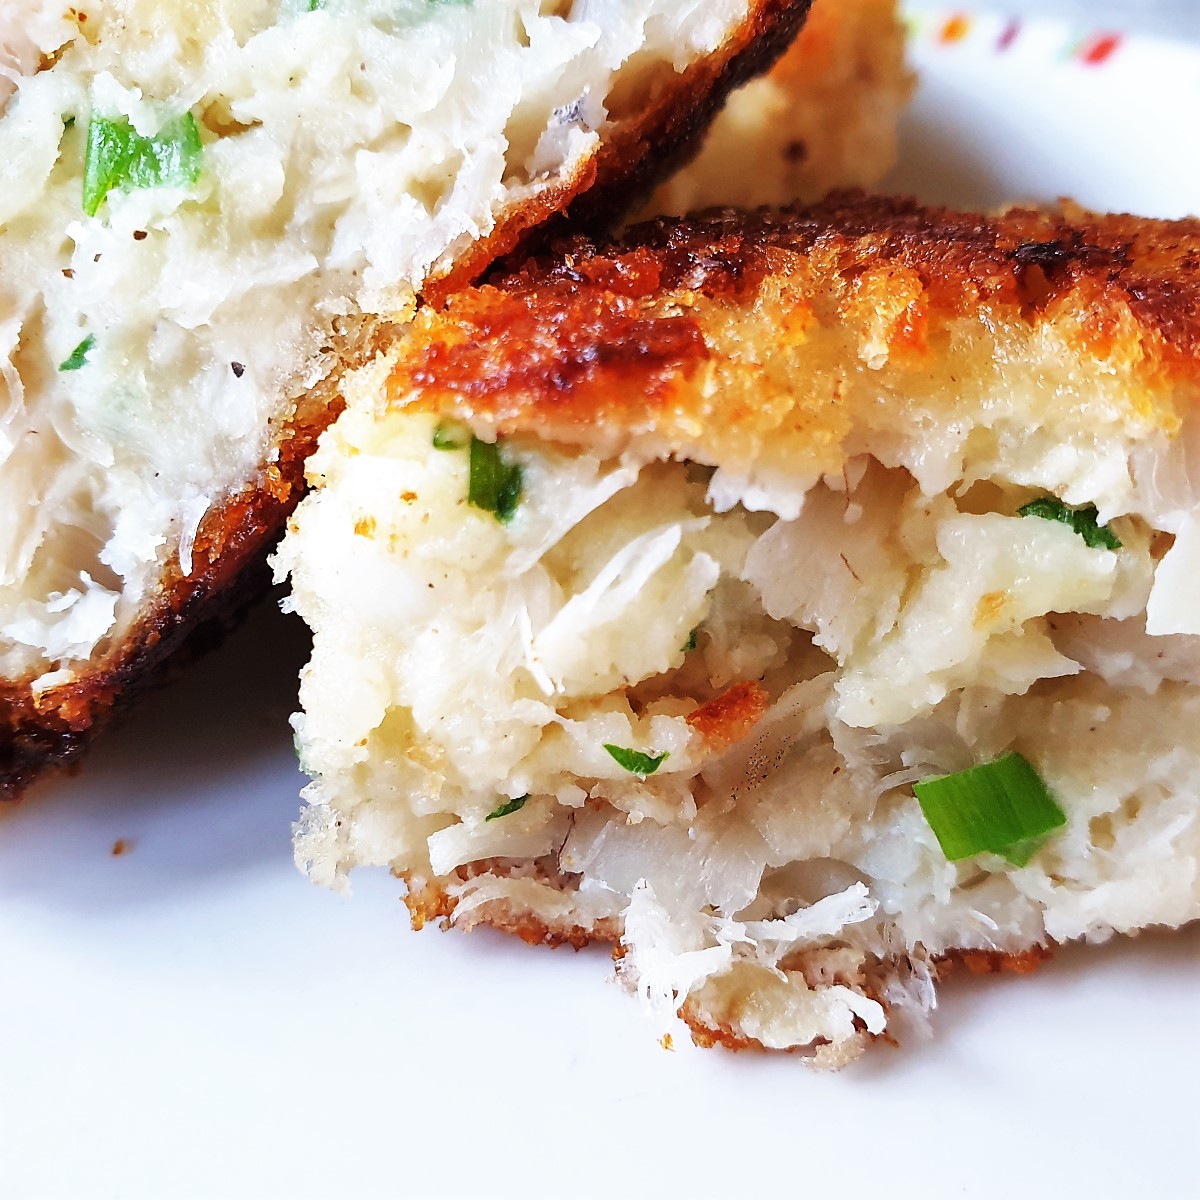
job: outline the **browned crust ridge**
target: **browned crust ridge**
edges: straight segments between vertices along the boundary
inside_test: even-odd
[[[358,352],[342,350],[339,368],[308,397],[303,397],[275,440],[280,453],[245,488],[208,514],[194,542],[192,575],[183,576],[175,559],[165,567],[156,602],[126,638],[71,682],[33,694],[32,679],[0,681],[0,801],[16,799],[39,774],[72,762],[118,710],[144,689],[157,684],[219,638],[246,605],[265,591],[269,578],[264,561],[305,490],[303,467],[319,436],[342,408],[338,379],[345,370],[361,364],[368,333],[354,338]],[[627,98],[612,136],[576,176],[505,212],[491,236],[473,245],[424,290],[441,300],[482,273],[495,259],[528,242],[552,221],[594,228],[624,213],[685,155],[689,154],[729,91],[774,62],[804,22],[811,0],[753,0],[746,20],[717,52],[698,61],[679,76],[657,78],[648,93]]]
[[[710,439],[724,438],[729,429],[763,438],[781,424],[777,413],[715,407],[710,367],[751,372],[769,348],[735,344],[729,329],[769,309],[770,330],[779,343],[802,342],[815,325],[838,326],[860,342],[881,335],[893,365],[914,373],[929,370],[953,320],[991,321],[1029,337],[1052,322],[1082,367],[1117,372],[1159,396],[1165,425],[1179,420],[1171,404],[1196,404],[1200,347],[1200,219],[1169,221],[1087,213],[1065,202],[1053,211],[1014,209],[996,218],[922,206],[916,200],[843,193],[812,207],[752,212],[719,209],[679,221],[658,219],[634,228],[617,242],[578,237],[558,242],[552,256],[538,257],[421,313],[406,337],[388,390],[396,402],[476,417],[503,433],[534,430],[541,436],[573,443],[653,432],[685,452],[705,442],[697,427],[708,422]]]

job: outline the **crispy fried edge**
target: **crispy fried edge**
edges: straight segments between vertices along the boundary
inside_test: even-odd
[[[473,909],[469,930],[481,925],[518,938],[527,944],[554,947],[569,945],[577,951],[593,943],[609,944],[616,969],[627,954],[617,920],[608,918],[590,927],[571,922],[554,923],[532,913],[514,910],[511,905],[490,903]],[[932,961],[939,980],[960,968],[976,975],[1012,974],[1022,976],[1033,973],[1054,956],[1054,943],[1036,944],[1016,953],[952,948]],[[402,898],[409,912],[411,929],[418,931],[435,922],[443,932],[455,928],[456,899],[438,880],[418,879],[408,872],[392,872],[406,887]],[[718,1046],[729,1051],[776,1052],[757,1039],[739,1034],[729,1025],[705,1019],[693,1003],[685,1001],[677,1012],[697,1046],[708,1049]],[[791,1047],[785,1051],[813,1059],[815,1064],[838,1068],[861,1051],[853,1046],[848,1055],[831,1054],[825,1042],[812,1045]],[[863,1045],[881,1041],[896,1046],[896,1041],[888,1032],[877,1036],[861,1031]],[[867,994],[889,1011],[889,1006],[881,994],[872,988]]]
[[[601,436],[609,445],[653,427],[681,452],[721,457],[696,429],[712,405],[702,383],[719,351],[706,342],[703,319],[754,307],[766,281],[796,284],[794,319],[804,326],[804,304],[831,288],[839,297],[837,319],[865,340],[884,334],[896,363],[916,371],[926,369],[933,328],[985,311],[1034,335],[1043,321],[1061,325],[1081,363],[1126,371],[1130,380],[1160,393],[1183,383],[1195,405],[1200,381],[1200,219],[1169,221],[1084,213],[1067,204],[1052,212],[1016,208],[997,218],[920,205],[916,200],[842,193],[812,207],[756,211],[716,210],[680,221],[660,219],[633,228],[619,241],[577,237],[558,242],[552,255],[533,257],[456,296],[445,307],[427,307],[403,338],[389,390],[397,403],[440,409],[485,422],[501,434],[537,429],[551,439],[580,444]]]
[[[324,429],[344,406],[334,382],[328,379],[302,400],[279,441],[279,460],[261,471],[258,479],[204,518],[193,545],[194,572],[186,577],[181,574],[177,557],[167,563],[161,588],[150,609],[125,640],[84,676],[34,695],[29,679],[18,685],[0,685],[0,801],[17,799],[31,782],[45,771],[66,767],[85,750],[92,737],[142,691],[166,682],[196,657],[217,645],[249,606],[267,592],[271,579],[265,556],[301,496],[304,485],[304,464]],[[343,346],[342,353],[351,361],[362,361],[362,354]]]

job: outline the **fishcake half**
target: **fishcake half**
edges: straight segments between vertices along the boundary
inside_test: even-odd
[[[16,795],[38,771],[77,752],[123,694],[152,676],[204,622],[233,608],[297,498],[311,441],[340,405],[337,374],[366,355],[377,321],[404,319],[421,289],[469,278],[551,216],[575,206],[592,218],[625,208],[702,129],[726,91],[778,55],[804,19],[809,0],[480,0],[471,4],[418,0],[217,0],[213,3],[107,0],[83,7],[22,0],[0,15],[0,546],[0,798]]]
[[[612,245],[579,239],[499,280],[427,309],[347,386],[348,405],[309,464],[313,484],[276,561],[316,639],[295,724],[308,785],[296,856],[315,881],[340,887],[354,865],[384,864],[406,879],[413,924],[493,925],[534,941],[613,940],[621,977],[669,1018],[678,1010],[700,1040],[801,1050],[835,1066],[932,1006],[935,963],[954,954],[1026,967],[1053,943],[1184,924],[1200,912],[1200,224],[1016,210],[995,219],[852,195],[812,209],[652,222]]]

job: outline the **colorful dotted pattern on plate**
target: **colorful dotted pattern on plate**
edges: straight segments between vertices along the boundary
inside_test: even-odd
[[[907,18],[910,36],[949,47],[983,36],[994,37],[994,50],[999,53],[1007,51],[1017,43],[1027,22],[1012,17],[1003,22],[998,35],[994,35],[994,22],[985,23],[969,12],[953,11],[940,14],[910,13]],[[1063,58],[1089,66],[1102,66],[1120,51],[1123,40],[1122,35],[1106,31],[1098,31],[1081,36],[1077,33],[1070,35],[1063,48]]]

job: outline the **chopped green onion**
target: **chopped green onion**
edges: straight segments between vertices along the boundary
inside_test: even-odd
[[[502,803],[485,817],[485,821],[491,821],[509,815],[518,811],[523,807],[529,798],[528,794]]]
[[[694,651],[697,647],[697,638],[699,625],[691,630],[688,639],[680,649],[684,654]]]
[[[464,449],[469,445],[471,437],[469,429],[463,423],[450,419],[446,419],[439,422],[435,428],[432,437],[432,445],[435,449],[445,451]]]
[[[1105,548],[1114,551],[1121,548],[1122,543],[1107,527],[1098,524],[1098,510],[1094,504],[1075,509],[1068,507],[1055,497],[1048,496],[1031,501],[1017,510],[1020,516],[1032,516],[1063,523],[1071,527],[1075,533],[1082,537],[1089,548]]]
[[[1033,766],[1020,753],[1010,752],[997,759],[956,773],[932,778],[915,784],[913,790],[947,860],[956,861],[987,851],[1000,855],[1017,867],[1025,866],[1050,832],[1066,824],[1066,817]]]
[[[189,111],[167,123],[154,137],[147,137],[137,132],[126,117],[108,118],[93,115],[88,128],[83,187],[83,207],[88,216],[94,216],[111,190],[127,191],[168,185],[181,186],[195,182],[201,171],[202,146],[196,121]]]
[[[84,366],[88,355],[95,344],[95,335],[89,334],[75,348],[68,357],[59,365],[58,370],[62,372],[76,371]]]
[[[468,501],[471,505],[490,512],[502,523],[508,523],[514,515],[521,497],[523,474],[521,466],[505,460],[501,453],[499,443],[486,443],[472,436],[470,447],[470,459]]]
[[[623,769],[643,779],[655,772],[669,756],[669,752],[664,752],[656,756],[651,756],[633,749],[605,743],[604,748]]]

